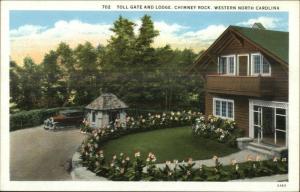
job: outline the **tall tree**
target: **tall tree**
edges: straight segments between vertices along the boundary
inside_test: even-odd
[[[92,100],[98,95],[99,95],[100,89],[97,85],[97,77],[99,74],[99,66],[97,62],[97,52],[90,42],[86,42],[84,45],[80,44],[76,47],[74,51],[75,55],[77,69],[76,76],[76,88],[75,86],[76,93],[75,102],[81,105],[89,103]]]
[[[77,83],[75,80],[76,75],[77,75],[75,67],[75,60],[73,51],[67,43],[61,42],[58,46],[57,51],[56,49],[57,57],[57,61],[62,73],[62,86],[64,86],[66,90],[66,94],[65,99],[63,106],[69,105],[70,104],[74,104],[71,102],[73,102],[72,98],[74,97],[74,91],[75,91],[74,87]]]
[[[23,68],[19,70],[20,76],[19,83],[21,95],[20,98],[20,102],[19,100],[18,105],[21,108],[26,110],[34,108],[38,108],[40,105],[40,100],[42,95],[41,88],[41,69],[39,65],[35,64],[31,57],[25,57],[23,61]]]
[[[19,67],[15,61],[10,61],[10,76],[9,81],[10,79],[10,103],[14,104],[15,107],[18,107],[18,105],[22,98],[20,83],[21,84],[20,78],[21,67]]]
[[[63,105],[66,99],[66,89],[64,86],[63,74],[57,62],[58,56],[58,55],[55,51],[51,50],[49,53],[45,54],[42,64],[43,74],[43,93],[44,97],[43,101],[45,106],[48,107],[55,107]]]

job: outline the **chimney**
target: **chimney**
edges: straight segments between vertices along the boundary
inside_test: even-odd
[[[253,24],[252,27],[252,28],[265,30],[265,27],[259,22],[257,22]]]

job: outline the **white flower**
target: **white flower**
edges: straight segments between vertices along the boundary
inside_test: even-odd
[[[166,161],[165,163],[166,165],[170,165],[171,163],[171,161]]]
[[[235,168],[236,172],[239,168],[238,164],[236,164]]]
[[[174,165],[175,164],[178,164],[178,160],[173,160]]]
[[[231,162],[232,165],[235,165],[237,162],[234,158]]]
[[[148,163],[150,160],[149,156],[146,160]]]
[[[110,166],[113,167],[114,165],[114,163],[111,163]]]
[[[136,152],[134,156],[136,157],[140,157],[140,152]]]
[[[215,161],[219,159],[218,158],[217,156],[213,156],[213,160]]]
[[[131,159],[127,156],[125,160],[128,161]]]
[[[275,162],[277,162],[277,157],[274,157],[273,160]]]
[[[122,157],[124,155],[121,151],[120,156]]]
[[[286,158],[282,158],[282,161],[285,162],[288,160]]]
[[[117,159],[117,156],[115,154],[113,157],[113,160]]]

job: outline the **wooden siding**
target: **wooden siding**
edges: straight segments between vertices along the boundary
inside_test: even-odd
[[[251,66],[251,53],[255,53],[260,52],[260,48],[252,45],[243,40],[235,38],[234,36],[226,39],[232,43],[228,43],[226,47],[221,46],[227,42],[221,42],[216,50],[211,50],[209,57],[212,59],[208,61],[207,66],[204,71],[202,70],[201,74],[205,79],[205,87],[206,91],[205,100],[205,112],[206,116],[213,114],[213,97],[217,97],[226,99],[230,99],[234,100],[234,117],[238,128],[244,130],[244,135],[247,136],[249,135],[249,99],[268,100],[277,101],[281,101],[288,102],[288,69],[278,62],[264,55],[271,64],[271,77],[265,78],[268,82],[261,82],[253,85],[256,91],[259,84],[260,90],[258,91],[263,92],[272,88],[272,92],[267,94],[253,94],[253,87],[247,90],[249,92],[245,94],[240,94],[240,92],[234,92],[233,88],[234,89],[241,89],[241,86],[246,90],[249,82],[244,81],[238,76],[236,76],[236,80],[240,80],[239,84],[240,83],[244,83],[237,88],[237,84],[233,85],[234,81],[227,82],[223,81],[225,77],[219,76],[220,78],[216,84],[215,82],[215,86],[221,86],[220,88],[214,87],[220,91],[211,92],[210,87],[208,80],[210,75],[217,75],[217,69],[218,65],[216,63],[218,56],[225,55],[229,55],[233,54],[237,56],[239,54],[249,54],[249,66]],[[231,89],[231,92],[222,92],[223,87]],[[248,77],[254,79],[259,77]]]
[[[271,64],[271,75],[272,81],[269,81],[269,79],[266,79],[267,82],[261,84],[261,92],[268,92],[272,86],[273,91],[270,95],[270,93],[264,94],[253,94],[249,93],[248,95],[249,97],[253,96],[257,97],[256,99],[266,100],[283,101],[288,101],[288,71],[281,64],[270,58],[264,55]],[[249,54],[249,66],[251,66],[251,53],[255,53],[259,52],[259,47],[254,47],[246,42],[240,43],[238,40],[234,39],[231,44],[230,44],[219,53],[215,53],[210,55],[216,61],[219,55],[228,55],[233,54],[237,56],[237,54]],[[206,77],[206,82],[205,88],[210,88],[207,85],[207,76],[212,75],[217,75],[218,69],[217,63],[210,60],[210,61],[207,65],[206,69],[201,74]],[[239,92],[231,92],[231,94],[235,94],[240,95]],[[225,87],[231,86],[231,83],[227,83]],[[219,94],[220,93],[225,93],[220,90]],[[223,85],[227,82],[222,82]],[[242,95],[247,95],[246,93]],[[266,91],[264,90],[269,89]],[[238,77],[240,76],[235,76]]]
[[[211,115],[213,115],[213,98],[216,97],[226,99],[230,99],[234,100],[234,118],[237,127],[243,130],[245,136],[248,136],[249,134],[249,98],[241,96],[230,96],[226,95],[214,94],[206,93],[206,105],[205,112],[206,116]]]

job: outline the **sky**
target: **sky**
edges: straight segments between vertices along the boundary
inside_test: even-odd
[[[141,24],[140,19],[144,14],[150,15],[154,23],[155,29],[159,31],[160,35],[156,37],[153,46],[159,48],[168,44],[173,48],[183,49],[186,48],[192,49],[197,52],[206,48],[230,25],[235,25],[249,27],[256,22],[261,22],[266,28],[271,30],[288,31],[288,12],[190,12],[162,12],[158,11],[150,12],[133,11],[129,12],[125,11],[31,11],[10,11],[10,26],[11,59],[16,61],[18,64],[22,64],[24,57],[29,56],[37,63],[41,62],[45,53],[56,48],[60,42],[66,42],[73,48],[79,44],[89,40],[95,46],[99,44],[106,45],[112,33],[109,29],[111,28],[113,23],[120,15],[129,19],[137,24],[135,28],[136,33],[138,33],[138,29]]]

